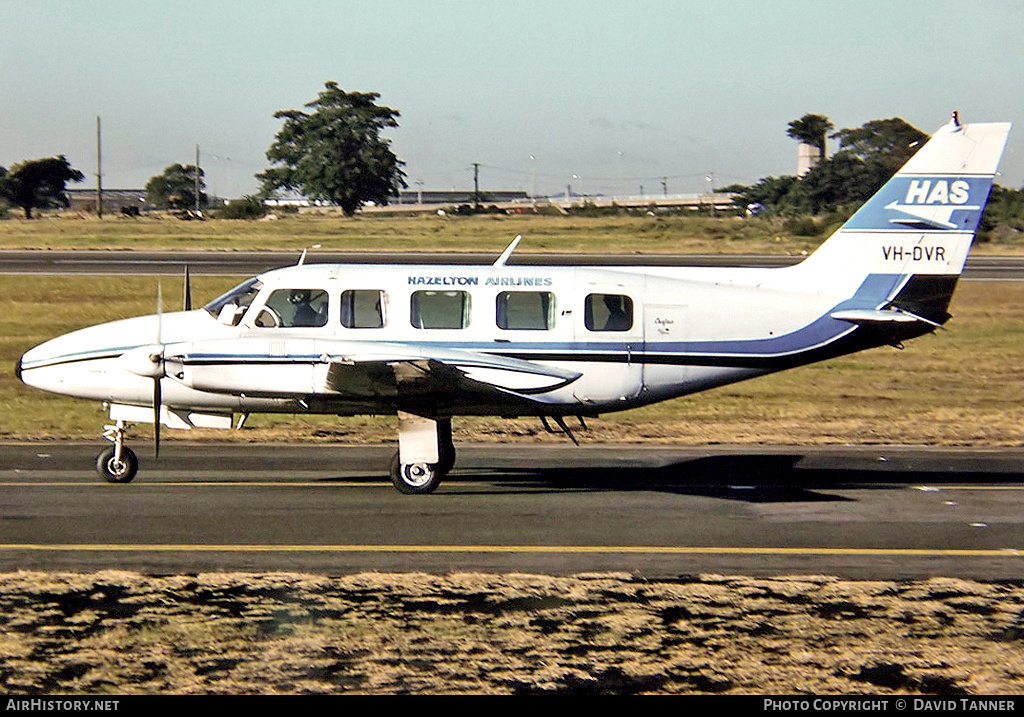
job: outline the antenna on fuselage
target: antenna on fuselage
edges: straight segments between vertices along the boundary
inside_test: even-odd
[[[304,248],[296,266],[300,266],[304,264],[305,259],[307,255],[308,249]],[[322,246],[320,244],[316,244],[309,248],[318,249]]]
[[[494,263],[492,267],[503,267],[522,238],[522,235],[517,235],[513,241],[508,246]]]

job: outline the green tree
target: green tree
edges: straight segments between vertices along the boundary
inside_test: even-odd
[[[274,166],[258,175],[264,193],[268,195],[279,189],[297,190],[310,199],[331,201],[350,216],[365,202],[385,204],[407,185],[401,163],[390,149],[390,141],[381,136],[382,129],[398,127],[399,111],[376,104],[379,93],[345,92],[334,82],[327,82],[317,99],[305,105],[312,111],[282,110],[275,113],[274,117],[285,121],[266,155]]]
[[[831,135],[840,140],[840,151],[848,152],[866,162],[876,162],[888,168],[890,176],[906,163],[929,138],[927,134],[914,127],[901,118],[891,118],[882,120],[871,120],[858,128],[841,130]]]
[[[826,138],[828,134],[834,127],[833,123],[824,115],[812,114],[806,114],[802,118],[790,122],[787,131],[788,136],[806,144],[816,147],[819,151],[819,158],[824,158],[826,147]]]
[[[256,219],[261,218],[267,214],[267,209],[261,198],[257,196],[246,195],[239,199],[232,200],[219,209],[216,214],[217,218],[224,219]]]
[[[988,241],[994,238],[1000,238],[1018,241],[1024,231],[1024,190],[1013,190],[997,185],[993,185],[980,225],[978,237],[979,241]]]
[[[164,209],[190,209],[196,207],[196,167],[192,165],[184,166],[177,163],[166,167],[162,174],[150,178],[145,187],[147,199],[151,204]],[[200,206],[206,206],[207,197],[201,190],[205,189],[204,172],[200,167],[199,172]]]
[[[869,121],[857,129],[843,129],[829,136],[839,140],[840,146],[835,154],[819,162],[800,179],[787,177],[762,179],[759,184],[739,190],[740,203],[760,202],[777,213],[815,213],[840,210],[849,205],[863,202],[875,193],[916,151],[928,139],[927,135],[899,118]],[[804,140],[818,136],[825,124],[815,120],[790,122],[789,136]],[[808,114],[803,120],[824,117]]]
[[[0,171],[0,195],[13,205],[23,208],[26,218],[32,219],[32,210],[68,206],[69,202],[66,192],[66,182],[81,182],[84,178],[84,173],[71,167],[64,155],[60,156],[26,161],[12,166],[9,171]]]
[[[808,194],[813,211],[832,211],[846,204],[865,202],[894,175],[930,137],[900,118],[869,121],[857,129],[842,129],[831,136],[840,140],[840,146],[835,155],[816,166],[804,178],[804,188]]]

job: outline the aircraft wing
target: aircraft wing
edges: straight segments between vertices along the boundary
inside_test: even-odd
[[[530,403],[547,404],[545,394],[575,381],[580,373],[532,362],[468,349],[449,349],[428,344],[414,345],[303,339],[275,342],[253,338],[193,342],[187,345],[168,346],[165,353],[167,375],[196,390],[237,395],[276,397],[334,396],[341,399],[421,399],[432,396],[445,400],[516,397]]]
[[[546,403],[542,395],[568,384],[577,379],[581,374],[532,362],[495,355],[462,350],[424,348],[416,355],[391,353],[383,355],[365,351],[332,357],[323,384],[327,392],[358,398],[373,396],[413,397],[431,395],[501,394],[512,395],[540,403]]]

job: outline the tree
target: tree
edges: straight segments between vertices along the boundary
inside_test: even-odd
[[[1014,190],[997,185],[993,185],[980,223],[978,241],[989,241],[1000,236],[1005,239],[1010,238],[1014,241],[1024,232],[1024,189]]]
[[[907,161],[929,137],[900,118],[869,121],[859,128],[841,130],[829,136],[840,140],[840,148],[835,154],[820,161],[799,179],[784,177],[779,179],[769,178],[737,192],[742,203],[760,202],[778,213],[815,213],[840,210],[849,205],[866,201]],[[820,115],[807,115],[801,120],[791,122],[788,136],[804,140],[820,136],[823,147],[825,126]]]
[[[798,167],[798,175],[803,176],[812,168],[823,161],[826,155],[826,140],[827,134],[833,127],[831,121],[823,115],[807,114],[801,118],[790,122],[787,132],[788,136],[798,140],[800,144]]]
[[[232,200],[228,202],[217,211],[216,216],[220,219],[256,219],[261,218],[267,214],[267,208],[262,199],[258,196],[246,195],[239,199]]]
[[[930,136],[914,127],[901,118],[891,118],[883,120],[872,120],[855,129],[843,129],[831,136],[840,139],[840,152],[848,152],[865,163],[877,165],[880,172],[886,175],[885,181],[902,167]]]
[[[816,114],[806,114],[802,118],[789,122],[788,136],[818,149],[820,158],[824,158],[826,147],[826,136],[834,127],[833,123],[825,116]]]
[[[192,165],[183,166],[177,163],[167,167],[162,174],[152,177],[147,183],[145,189],[148,201],[158,207],[166,209],[190,209],[196,206],[195,190],[196,186],[196,167]],[[205,188],[204,171],[200,167],[199,172],[200,205],[205,206],[208,197],[201,191]]]
[[[70,165],[64,155],[60,156],[26,161],[12,166],[9,171],[0,171],[0,195],[12,204],[20,207],[24,210],[26,218],[32,219],[32,209],[42,209],[69,205],[66,189],[66,182],[81,182],[84,178],[84,174]]]
[[[840,130],[831,136],[840,140],[840,147],[836,154],[814,168],[803,178],[813,211],[832,211],[846,204],[864,202],[882,187],[930,137],[900,118],[882,120],[872,120],[858,128]]]
[[[381,137],[381,130],[398,126],[399,111],[376,104],[379,93],[345,92],[334,82],[327,82],[317,99],[305,105],[312,111],[282,110],[275,113],[274,117],[285,121],[266,155],[274,166],[257,176],[266,195],[280,189],[297,190],[310,199],[331,201],[350,216],[366,201],[385,205],[406,185],[403,163],[391,152],[389,140]]]

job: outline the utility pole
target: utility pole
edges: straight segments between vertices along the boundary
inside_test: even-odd
[[[535,156],[531,154],[529,157],[531,164],[531,177],[530,196],[532,205],[536,207],[536,171]]]
[[[194,181],[195,185],[194,189],[195,199],[195,210],[197,217],[201,216],[200,203],[200,150],[197,142],[195,152],[195,166]]]
[[[714,193],[714,180],[713,173],[708,173],[705,178],[708,183],[708,191],[710,207],[710,212],[712,217],[717,217],[716,213]]]
[[[99,115],[96,118],[96,209],[97,217],[101,219],[103,215],[102,194],[101,146],[101,121]]]
[[[480,163],[473,163],[474,173],[474,208],[479,211],[480,205],[479,178],[479,171]]]

